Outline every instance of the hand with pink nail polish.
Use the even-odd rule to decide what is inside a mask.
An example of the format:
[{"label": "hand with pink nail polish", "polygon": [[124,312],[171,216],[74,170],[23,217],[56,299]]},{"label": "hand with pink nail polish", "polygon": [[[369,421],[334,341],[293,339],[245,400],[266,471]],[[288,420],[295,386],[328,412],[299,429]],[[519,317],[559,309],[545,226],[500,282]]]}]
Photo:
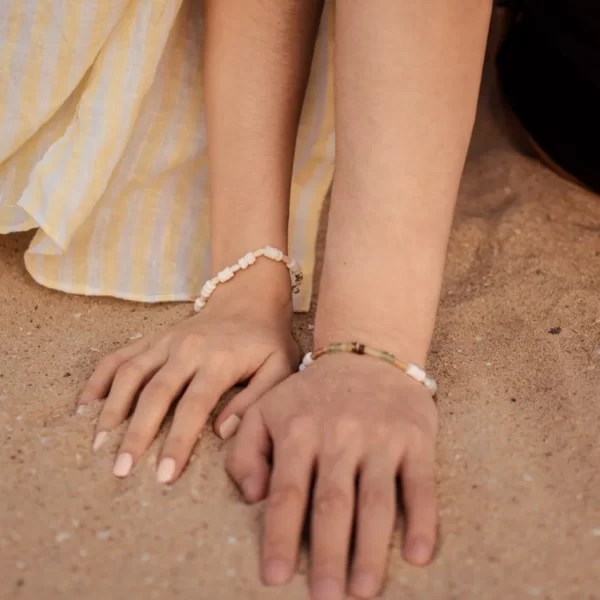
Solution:
[{"label": "hand with pink nail polish", "polygon": [[126,477],[155,438],[171,405],[177,402],[174,418],[158,461],[157,478],[160,483],[173,482],[182,472],[209,417],[222,395],[238,383],[248,382],[247,386],[229,402],[215,419],[214,430],[221,438],[226,439],[234,435],[246,409],[271,388],[296,370],[299,360],[299,350],[291,334],[292,309],[289,276],[284,265],[268,261],[263,261],[217,289],[202,312],[161,332],[145,337],[103,359],[83,390],[80,400],[82,404],[107,397],[97,425],[93,449],[98,450],[107,439],[110,431],[119,426],[127,417],[135,403],[135,408],[112,470],[116,477]]}]

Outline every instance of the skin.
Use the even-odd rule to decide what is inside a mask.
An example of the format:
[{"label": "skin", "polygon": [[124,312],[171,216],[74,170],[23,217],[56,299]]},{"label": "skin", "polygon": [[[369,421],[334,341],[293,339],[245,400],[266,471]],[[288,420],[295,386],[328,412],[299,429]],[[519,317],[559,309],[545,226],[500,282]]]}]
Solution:
[{"label": "skin", "polygon": [[[263,260],[216,290],[205,310],[194,318],[138,342],[105,359],[84,390],[83,402],[108,396],[97,432],[109,431],[123,421],[139,389],[142,393],[119,452],[137,461],[153,439],[169,405],[183,393],[161,456],[176,463],[166,482],[179,476],[208,415],[222,393],[237,381],[252,380],[214,422],[217,433],[232,413],[243,419],[231,447],[227,469],[249,503],[267,498],[260,571],[266,585],[280,585],[294,575],[307,506],[311,506],[311,598],[341,600],[346,591],[360,598],[375,597],[383,584],[388,548],[396,518],[396,478],[401,476],[405,514],[403,556],[414,565],[425,565],[435,550],[436,508],[434,462],[437,410],[426,389],[382,361],[353,355],[324,356],[302,373],[291,375],[300,356],[290,334],[289,276],[282,265]],[[473,123],[491,7],[491,0],[350,1],[336,3],[336,167],[324,268],[313,345],[355,340],[393,353],[402,360],[423,364],[430,344],[454,205]],[[206,94],[211,176],[213,268],[220,269],[248,251],[269,244],[285,248],[288,198],[294,137],[320,6],[300,0],[247,2],[207,1]],[[348,554],[353,525],[357,535],[354,556]]]}]

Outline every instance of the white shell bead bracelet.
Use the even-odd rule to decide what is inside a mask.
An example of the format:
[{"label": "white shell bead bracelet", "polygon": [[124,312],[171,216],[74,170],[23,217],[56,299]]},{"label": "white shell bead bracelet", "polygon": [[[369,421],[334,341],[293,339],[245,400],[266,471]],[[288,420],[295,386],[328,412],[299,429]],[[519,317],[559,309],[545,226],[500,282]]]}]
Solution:
[{"label": "white shell bead bracelet", "polygon": [[289,257],[280,250],[269,246],[267,246],[253,252],[250,252],[241,257],[235,264],[222,270],[214,277],[206,282],[202,288],[200,296],[195,301],[194,308],[197,313],[206,306],[208,300],[219,284],[224,283],[233,278],[238,271],[243,270],[254,264],[259,257],[263,256],[277,262],[283,262],[289,270],[292,281],[292,289],[293,293],[297,293],[303,278],[302,270],[297,262]]}]

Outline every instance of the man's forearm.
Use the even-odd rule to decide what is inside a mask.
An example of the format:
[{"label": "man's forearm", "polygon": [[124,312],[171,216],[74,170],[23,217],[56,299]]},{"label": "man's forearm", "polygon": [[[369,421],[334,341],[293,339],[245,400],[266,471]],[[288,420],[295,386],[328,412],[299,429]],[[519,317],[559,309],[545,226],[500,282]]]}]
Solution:
[{"label": "man's forearm", "polygon": [[449,232],[460,179],[473,125],[492,0],[425,0],[418,2],[390,0],[337,2],[336,43],[336,165],[325,260],[315,334],[316,345],[354,338],[396,353],[402,359],[424,362],[430,342],[437,308]]},{"label": "man's forearm", "polygon": [[287,240],[290,185],[297,128],[312,56],[312,51],[320,14],[319,3],[300,0],[251,0],[243,2],[232,0],[205,0],[205,78],[211,209],[211,235],[212,267],[215,271],[237,260],[241,255],[269,244],[286,250]]}]

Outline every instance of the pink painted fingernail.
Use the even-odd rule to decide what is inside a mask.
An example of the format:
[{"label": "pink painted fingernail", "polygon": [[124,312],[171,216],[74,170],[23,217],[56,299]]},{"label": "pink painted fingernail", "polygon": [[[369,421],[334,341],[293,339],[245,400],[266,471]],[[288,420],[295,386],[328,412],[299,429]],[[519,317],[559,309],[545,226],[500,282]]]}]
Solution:
[{"label": "pink painted fingernail", "polygon": [[233,436],[236,432],[239,427],[241,420],[237,415],[233,414],[228,417],[225,420],[221,425],[219,429],[219,435],[223,440],[227,440]]},{"label": "pink painted fingernail", "polygon": [[167,483],[172,480],[173,476],[174,476],[176,464],[174,458],[163,458],[160,463],[157,472],[157,481],[160,483]]},{"label": "pink painted fingernail", "polygon": [[118,456],[114,465],[113,474],[117,477],[126,477],[130,473],[133,463],[133,458],[131,454],[127,453],[122,453],[118,455]]},{"label": "pink painted fingernail", "polygon": [[103,445],[106,440],[108,436],[108,432],[104,431],[101,431],[97,433],[93,442],[93,450],[96,451]]}]

